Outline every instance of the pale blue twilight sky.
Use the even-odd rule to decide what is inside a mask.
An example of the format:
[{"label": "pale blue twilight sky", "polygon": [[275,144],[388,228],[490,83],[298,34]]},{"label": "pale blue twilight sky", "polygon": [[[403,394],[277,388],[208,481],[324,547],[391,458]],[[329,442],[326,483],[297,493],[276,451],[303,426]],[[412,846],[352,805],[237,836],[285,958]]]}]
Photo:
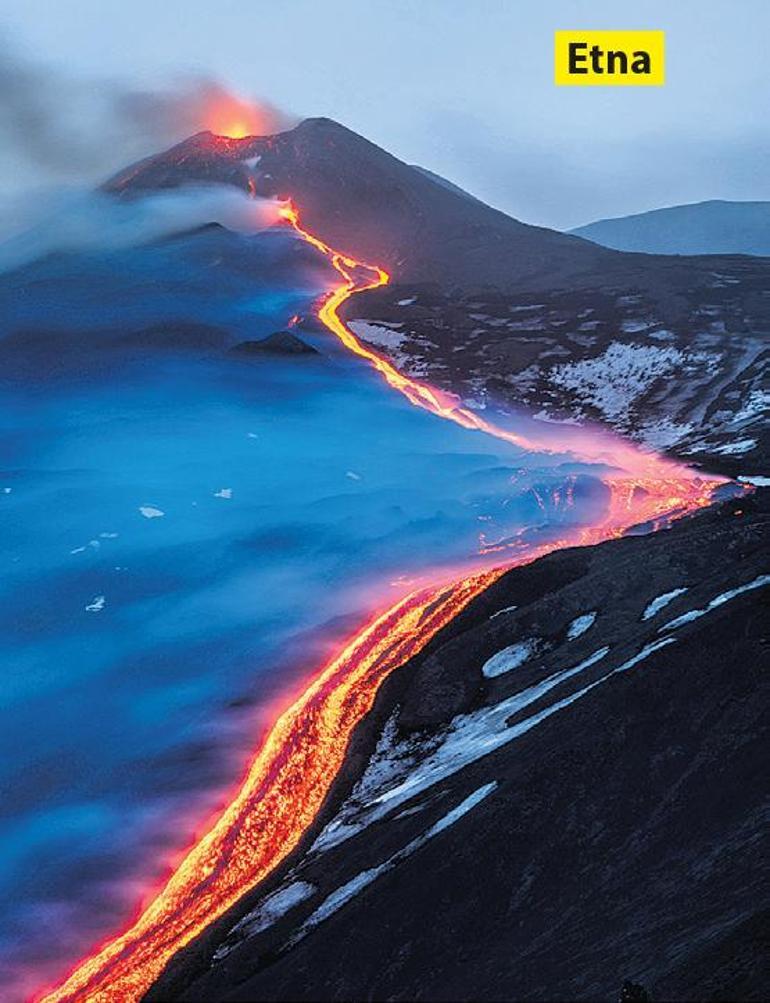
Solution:
[{"label": "pale blue twilight sky", "polygon": [[[3,0],[4,60],[42,64],[60,80],[78,81],[78,101],[98,92],[105,78],[120,79],[129,88],[163,87],[185,72],[206,73],[245,94],[259,95],[301,117],[321,114],[335,118],[406,160],[435,170],[482,198],[526,221],[566,228],[597,218],[705,198],[770,199],[767,113],[770,79],[766,50],[770,29],[770,3],[763,0],[308,0]],[[571,28],[661,28],[667,31],[667,84],[662,88],[556,88],[553,84],[553,30]],[[35,176],[33,168],[20,170],[17,152],[0,163],[6,177],[13,163],[16,186]],[[3,127],[3,97],[0,93],[0,141],[13,147],[14,140]],[[116,140],[114,160],[124,154]]]}]

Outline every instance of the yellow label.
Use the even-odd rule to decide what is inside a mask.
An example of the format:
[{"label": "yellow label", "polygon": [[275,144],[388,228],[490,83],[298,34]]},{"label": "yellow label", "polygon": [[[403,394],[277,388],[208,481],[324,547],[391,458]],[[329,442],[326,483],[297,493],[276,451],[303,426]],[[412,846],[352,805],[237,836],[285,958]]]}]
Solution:
[{"label": "yellow label", "polygon": [[588,86],[662,86],[665,81],[665,33],[659,30],[641,31],[581,31],[555,31],[555,85]]}]

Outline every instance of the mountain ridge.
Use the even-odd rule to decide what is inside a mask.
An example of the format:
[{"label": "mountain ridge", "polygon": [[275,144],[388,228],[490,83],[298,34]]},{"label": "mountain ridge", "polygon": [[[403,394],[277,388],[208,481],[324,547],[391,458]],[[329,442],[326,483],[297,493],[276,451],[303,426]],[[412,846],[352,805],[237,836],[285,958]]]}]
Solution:
[{"label": "mountain ridge", "polygon": [[601,219],[567,231],[573,235],[584,237],[608,248],[622,251],[658,254],[696,255],[709,254],[742,254],[765,257],[770,255],[770,202],[758,200],[737,200],[711,199],[697,202],[656,208],[648,211]]},{"label": "mountain ridge", "polygon": [[685,291],[704,282],[715,262],[613,251],[581,237],[524,223],[470,196],[424,169],[410,166],[362,136],[328,118],[308,118],[292,129],[269,136],[232,139],[201,132],[157,155],[142,160],[106,181],[104,190],[123,196],[194,182],[221,182],[270,198],[291,198],[298,204],[305,224],[332,246],[356,258],[386,267],[396,282],[437,284],[444,288],[497,288],[508,291],[535,291],[539,289],[644,289],[671,311]]}]

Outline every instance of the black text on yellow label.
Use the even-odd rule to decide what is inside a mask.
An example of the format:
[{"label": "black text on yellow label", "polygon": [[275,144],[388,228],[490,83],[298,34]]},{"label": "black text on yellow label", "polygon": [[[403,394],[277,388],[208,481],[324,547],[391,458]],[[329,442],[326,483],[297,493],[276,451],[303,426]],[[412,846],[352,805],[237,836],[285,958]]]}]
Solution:
[{"label": "black text on yellow label", "polygon": [[665,32],[656,30],[582,31],[555,31],[555,83],[559,85],[582,86],[662,86],[665,81]]}]

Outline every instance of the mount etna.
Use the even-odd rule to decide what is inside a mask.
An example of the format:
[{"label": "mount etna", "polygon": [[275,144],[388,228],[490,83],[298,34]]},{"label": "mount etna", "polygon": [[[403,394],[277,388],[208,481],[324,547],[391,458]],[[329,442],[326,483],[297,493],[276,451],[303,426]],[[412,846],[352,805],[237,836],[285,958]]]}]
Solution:
[{"label": "mount etna", "polygon": [[[292,316],[290,328],[265,339],[207,339],[206,358],[226,359],[248,383],[250,368],[280,363],[308,373],[324,363],[323,324],[413,405],[505,443],[582,457],[595,477],[559,459],[561,483],[546,499],[532,486],[537,512],[559,524],[556,535],[479,536],[483,570],[416,590],[358,633],[282,718],[256,762],[265,766],[263,815],[249,815],[244,806],[249,779],[225,813],[230,829],[210,828],[134,928],[96,951],[44,999],[249,1000],[760,1000],[770,981],[766,755],[768,726],[770,554],[770,343],[770,259],[737,255],[672,256],[627,252],[517,221],[430,172],[410,166],[332,120],[310,118],[287,132],[235,139],[204,132],[126,169],[104,184],[103,193],[125,202],[190,185],[225,185],[281,204],[280,217],[302,238],[301,253],[340,281],[316,311]],[[208,261],[236,260],[244,240],[217,225],[188,232],[189,247],[214,248]],[[593,533],[562,515],[595,493],[609,514]],[[485,486],[527,481],[511,457],[484,471]],[[632,474],[618,475],[612,445],[624,441]],[[229,897],[213,923],[200,919],[223,888]],[[264,845],[265,867],[246,882],[248,858]],[[587,436],[604,445],[587,460],[579,445]],[[317,745],[308,750],[296,723],[302,716]]]},{"label": "mount etna", "polygon": [[613,251],[578,237],[520,223],[435,176],[404,163],[344,127],[326,119],[308,119],[287,133],[234,140],[202,133],[117,175],[104,187],[122,197],[198,182],[224,182],[265,197],[291,198],[302,207],[303,221],[330,245],[357,259],[381,264],[392,275],[389,286],[356,296],[344,306],[358,336],[390,354],[407,374],[423,377],[480,405],[490,399],[552,421],[598,420],[647,445],[731,473],[765,473],[768,466],[767,416],[770,409],[767,332],[770,328],[770,260],[736,255],[671,256]]}]

